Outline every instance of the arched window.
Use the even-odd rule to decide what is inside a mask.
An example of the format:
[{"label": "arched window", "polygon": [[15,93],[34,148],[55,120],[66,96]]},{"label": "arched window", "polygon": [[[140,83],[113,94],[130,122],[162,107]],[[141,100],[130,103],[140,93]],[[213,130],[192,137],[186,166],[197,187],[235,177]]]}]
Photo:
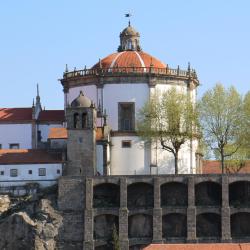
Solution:
[{"label": "arched window", "polygon": [[88,124],[87,123],[87,113],[83,113],[82,116],[82,128],[87,128]]},{"label": "arched window", "polygon": [[80,128],[80,124],[79,115],[80,114],[76,113],[74,115],[74,128]]}]

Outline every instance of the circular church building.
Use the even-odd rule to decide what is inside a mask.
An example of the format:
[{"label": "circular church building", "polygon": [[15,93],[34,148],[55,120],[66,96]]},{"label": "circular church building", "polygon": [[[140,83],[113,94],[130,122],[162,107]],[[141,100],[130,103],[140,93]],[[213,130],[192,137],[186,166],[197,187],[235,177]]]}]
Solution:
[{"label": "circular church building", "polygon": [[[173,155],[157,145],[146,143],[136,134],[136,116],[138,112],[149,98],[153,94],[157,91],[162,92],[174,87],[190,96],[191,100],[195,103],[196,99],[196,93],[199,82],[195,71],[188,66],[187,70],[173,69],[163,62],[142,50],[140,43],[140,35],[130,24],[120,34],[120,44],[117,51],[100,60],[89,69],[75,70],[70,72],[66,69],[61,82],[64,90],[65,108],[73,102],[79,95],[80,91],[90,99],[94,104],[97,110],[97,127],[103,127],[106,123],[106,117],[110,132],[108,138],[108,148],[105,148],[99,140],[96,145],[96,160],[97,170],[100,174],[123,175],[146,174],[174,174],[174,159]],[[196,138],[182,145],[179,155],[179,174],[189,174],[199,172],[199,158],[197,153],[198,141]]]}]

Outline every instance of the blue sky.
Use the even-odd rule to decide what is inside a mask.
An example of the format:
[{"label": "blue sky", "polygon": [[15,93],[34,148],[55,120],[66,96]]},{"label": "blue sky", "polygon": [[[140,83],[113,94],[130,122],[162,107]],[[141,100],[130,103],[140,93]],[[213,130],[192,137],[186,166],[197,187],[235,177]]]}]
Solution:
[{"label": "blue sky", "polygon": [[119,33],[127,24],[124,14],[130,11],[133,15],[131,21],[133,26],[140,32],[142,49],[163,61],[173,68],[179,66],[185,69],[189,61],[196,70],[200,79],[199,96],[219,81],[226,86],[234,85],[242,95],[250,90],[250,0],[181,0],[177,1],[161,0],[104,0],[52,0],[9,0],[0,2],[0,25],[1,29],[0,50],[0,72],[1,78],[0,107],[21,107],[30,106],[36,93],[36,83],[39,82],[42,104],[48,109],[63,109],[63,97],[62,88],[58,80],[62,76],[66,62],[70,69],[77,68],[90,67],[102,58],[115,51],[119,44]]}]

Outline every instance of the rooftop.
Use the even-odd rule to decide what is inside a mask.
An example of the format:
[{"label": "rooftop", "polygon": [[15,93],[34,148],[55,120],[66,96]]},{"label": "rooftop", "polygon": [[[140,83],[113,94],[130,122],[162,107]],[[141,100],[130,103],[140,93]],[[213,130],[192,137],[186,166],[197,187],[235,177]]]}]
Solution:
[{"label": "rooftop", "polygon": [[0,152],[0,163],[1,165],[22,164],[35,164],[58,163],[62,163],[62,155],[59,153],[49,153],[45,150],[31,149],[1,149]]},{"label": "rooftop", "polygon": [[238,244],[230,243],[220,243],[216,244],[214,243],[210,243],[208,244],[151,244],[151,245],[144,248],[144,250],[250,250],[250,243],[242,243]]}]

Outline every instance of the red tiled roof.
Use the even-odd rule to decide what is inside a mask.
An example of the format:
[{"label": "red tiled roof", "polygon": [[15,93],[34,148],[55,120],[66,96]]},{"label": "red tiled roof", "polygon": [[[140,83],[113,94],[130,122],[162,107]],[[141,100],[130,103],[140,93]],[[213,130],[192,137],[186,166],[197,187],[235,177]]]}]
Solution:
[{"label": "red tiled roof", "polygon": [[48,139],[67,139],[68,135],[67,134],[67,129],[65,128],[50,128],[49,132]]},{"label": "red tiled roof", "polygon": [[61,122],[65,121],[65,115],[64,110],[42,110],[39,114],[38,120],[41,122],[58,122],[63,123]]},{"label": "red tiled roof", "polygon": [[213,243],[209,243],[211,244],[151,244],[151,245],[144,248],[144,250],[250,250],[250,244],[248,243],[239,243],[241,244],[233,243],[217,243],[219,244]]},{"label": "red tiled roof", "polygon": [[[216,174],[221,173],[221,162],[216,160],[204,160],[203,162],[202,173],[205,174]],[[239,173],[250,173],[250,161],[247,161],[245,166],[241,168],[238,172]],[[232,170],[226,172],[234,173],[235,172],[233,168],[230,169]]]},{"label": "red tiled roof", "polygon": [[41,163],[39,164],[52,163],[61,163],[62,161],[62,155],[58,153],[49,153],[45,150],[31,149],[1,149],[0,152],[0,164],[4,165],[9,164],[34,164]]},{"label": "red tiled roof", "polygon": [[[108,56],[101,60],[101,62],[102,68],[123,67],[150,67],[150,66],[152,62],[153,67],[158,68],[166,68],[167,66],[159,60],[152,56],[144,52],[140,51],[122,51],[124,52],[120,52],[114,53]],[[101,67],[99,62],[93,66],[93,68],[97,68]]]},{"label": "red tiled roof", "polygon": [[0,108],[0,123],[11,122],[31,122],[32,120],[32,108]]},{"label": "red tiled roof", "polygon": [[[50,128],[49,132],[48,139],[66,139],[68,138],[67,129],[65,128]],[[96,131],[96,140],[102,140],[103,138],[103,132],[101,127],[98,127]]]}]

